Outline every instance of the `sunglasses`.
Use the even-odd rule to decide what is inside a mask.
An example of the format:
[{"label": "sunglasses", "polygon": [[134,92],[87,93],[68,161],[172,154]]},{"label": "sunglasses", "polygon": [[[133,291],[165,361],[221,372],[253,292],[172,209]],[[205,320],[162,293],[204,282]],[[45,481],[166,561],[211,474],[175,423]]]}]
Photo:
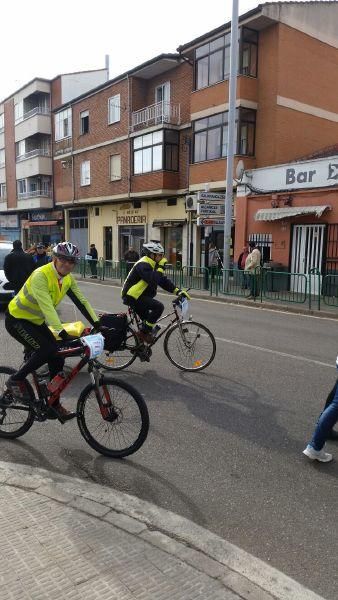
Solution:
[{"label": "sunglasses", "polygon": [[68,263],[74,265],[76,262],[76,258],[59,257],[56,257],[63,263]]}]

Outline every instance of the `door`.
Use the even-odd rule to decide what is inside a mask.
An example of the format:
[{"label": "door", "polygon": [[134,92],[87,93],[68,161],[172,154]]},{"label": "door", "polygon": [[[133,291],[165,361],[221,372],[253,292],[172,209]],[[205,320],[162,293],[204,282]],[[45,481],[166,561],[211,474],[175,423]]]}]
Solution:
[{"label": "door", "polygon": [[112,260],[112,227],[104,227],[104,254],[105,260]]},{"label": "door", "polygon": [[155,104],[161,103],[157,110],[157,122],[170,122],[170,82],[168,81],[156,87],[155,92]]},{"label": "door", "polygon": [[[306,274],[308,277],[312,269],[318,269],[321,275],[322,267],[323,245],[325,225],[295,225],[293,231],[291,269],[292,273]],[[293,277],[291,279],[292,291],[304,293],[305,289],[305,278]],[[312,294],[317,295],[320,293],[322,276],[311,275],[311,290]]]}]

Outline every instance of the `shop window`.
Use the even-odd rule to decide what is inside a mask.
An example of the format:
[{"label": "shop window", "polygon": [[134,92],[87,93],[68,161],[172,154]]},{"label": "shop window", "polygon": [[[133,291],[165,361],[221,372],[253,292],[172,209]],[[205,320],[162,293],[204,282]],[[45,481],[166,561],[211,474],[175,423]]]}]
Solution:
[{"label": "shop window", "polygon": [[88,133],[89,131],[89,111],[87,110],[85,111],[80,112],[80,134],[83,135]]},{"label": "shop window", "polygon": [[[226,112],[195,121],[194,126],[194,163],[208,160],[217,159],[227,156],[228,132],[228,113]],[[236,110],[236,125],[234,153],[240,155],[254,155],[255,129],[256,114],[253,110],[240,108]]]},{"label": "shop window", "polygon": [[[230,70],[230,32],[216,39],[201,46],[195,50],[195,88],[200,89],[212,85],[225,79],[229,76]],[[239,51],[238,70],[240,74],[257,77],[257,62],[258,32],[242,26],[239,30],[238,51]]]}]

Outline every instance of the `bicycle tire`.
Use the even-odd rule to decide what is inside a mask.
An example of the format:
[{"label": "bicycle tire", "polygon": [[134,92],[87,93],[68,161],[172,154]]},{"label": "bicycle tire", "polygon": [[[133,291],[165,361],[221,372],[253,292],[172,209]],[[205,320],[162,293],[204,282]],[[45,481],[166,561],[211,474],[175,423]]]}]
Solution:
[{"label": "bicycle tire", "polygon": [[[98,367],[110,372],[120,371],[126,368],[132,364],[136,360],[137,354],[131,352],[131,346],[129,349],[129,344],[132,344],[128,340],[131,339],[133,340],[133,347],[135,347],[139,344],[134,330],[128,327],[127,332],[127,344],[126,352],[130,351],[128,355],[127,353],[126,361],[121,364],[118,364],[120,353],[126,351],[119,349],[113,352],[109,352],[105,350],[103,352],[100,356],[96,358],[94,362]],[[117,361],[117,364],[114,364],[114,361]]]},{"label": "bicycle tire", "polygon": [[[103,385],[113,387],[116,398],[112,398],[114,411],[118,416],[113,422],[107,422],[102,416],[95,392],[95,384],[88,384],[82,391],[77,404],[77,420],[80,431],[86,442],[96,451],[105,456],[113,458],[122,458],[136,452],[143,444],[147,438],[149,427],[149,416],[147,406],[141,394],[132,386],[126,382],[107,377],[102,377],[98,387],[102,388]],[[96,435],[99,428],[106,428],[104,433],[107,434],[107,429],[109,424],[112,426],[109,435],[109,442],[111,439],[111,434],[117,433],[118,442],[124,441],[124,434],[120,431],[113,432],[113,427],[118,427],[123,421],[124,416],[121,404],[121,393],[124,393],[137,407],[137,413],[140,418],[140,424],[135,439],[132,440],[130,444],[119,448],[109,448],[98,441]],[[94,406],[96,422],[100,423],[94,428],[95,434],[91,432],[87,417],[85,416],[86,408],[88,401]],[[113,391],[109,390],[111,398]]]},{"label": "bicycle tire", "polygon": [[[23,422],[21,426],[8,432],[2,428],[6,426],[4,422],[0,424],[0,438],[9,439],[15,439],[25,434],[30,429],[34,422],[35,418],[34,411],[26,405],[27,406],[22,406],[22,412],[26,412],[27,418]],[[6,375],[6,381],[9,376],[16,372],[14,369],[8,367],[0,366],[0,398],[3,395],[5,382],[1,375]],[[6,407],[2,406],[2,403],[0,399],[0,420],[5,419],[7,414],[10,411],[17,415],[20,411],[20,408],[13,408],[14,406],[18,406],[17,402],[10,404]],[[27,380],[27,386],[31,394],[32,402],[35,397],[32,387]],[[16,425],[15,421],[12,425]]]},{"label": "bicycle tire", "polygon": [[[208,367],[214,359],[216,352],[216,342],[214,336],[210,330],[204,325],[195,321],[184,321],[180,323],[177,323],[167,331],[164,341],[164,350],[167,357],[173,365],[183,371],[190,372],[200,371]],[[204,332],[202,335],[207,336],[210,341],[210,354],[206,361],[201,361],[201,358],[192,358],[191,348],[189,348],[184,340],[182,345],[182,338],[180,326],[186,329],[193,328],[193,327],[197,328],[197,332],[195,336],[196,341],[201,337],[200,329]],[[179,332],[179,336],[178,340],[181,344],[178,348],[178,354],[181,354],[185,353],[188,361],[191,360],[193,366],[186,366],[175,360],[169,347],[169,344],[175,333]]]}]

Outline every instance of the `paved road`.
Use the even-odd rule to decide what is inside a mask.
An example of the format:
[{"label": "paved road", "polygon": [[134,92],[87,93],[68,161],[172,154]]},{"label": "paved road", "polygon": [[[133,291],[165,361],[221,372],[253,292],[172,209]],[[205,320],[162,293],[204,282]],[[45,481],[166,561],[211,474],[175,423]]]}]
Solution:
[{"label": "paved road", "polygon": [[[150,410],[151,429],[147,442],[139,452],[127,460],[115,462],[96,455],[81,438],[73,422],[63,426],[56,423],[37,424],[19,442],[1,442],[1,459],[34,465],[92,480],[132,494],[187,517],[274,566],[331,600],[337,599],[338,582],[336,564],[338,553],[337,498],[337,462],[325,465],[307,463],[301,452],[311,432],[325,394],[335,380],[334,360],[337,352],[337,324],[329,320],[221,304],[216,302],[197,300],[193,303],[193,315],[214,330],[218,343],[217,357],[209,370],[199,374],[185,374],[178,371],[168,362],[161,348],[157,348],[151,364],[137,363],[119,376],[128,379],[143,392]],[[118,289],[98,284],[82,283],[82,288],[98,309],[120,310]],[[3,362],[18,364],[20,357],[14,344],[3,334]],[[74,398],[89,377],[84,373],[73,387]],[[67,305],[63,312],[65,320],[74,320],[72,307]],[[331,443],[331,447],[338,460],[338,445]]]}]

